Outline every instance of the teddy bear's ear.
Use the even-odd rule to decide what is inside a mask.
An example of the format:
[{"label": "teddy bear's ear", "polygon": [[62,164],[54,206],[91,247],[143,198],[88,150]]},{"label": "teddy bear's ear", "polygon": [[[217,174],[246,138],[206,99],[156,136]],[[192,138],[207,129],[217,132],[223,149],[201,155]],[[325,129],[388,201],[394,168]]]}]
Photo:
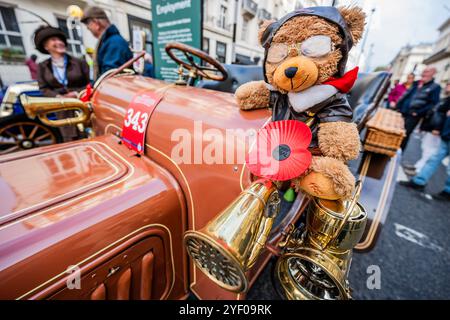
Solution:
[{"label": "teddy bear's ear", "polygon": [[339,10],[341,14],[346,22],[349,28],[353,38],[355,44],[363,37],[366,15],[360,7],[354,6],[352,7],[340,7]]},{"label": "teddy bear's ear", "polygon": [[264,33],[270,25],[274,23],[277,20],[273,20],[273,19],[271,20],[266,20],[262,21],[259,27],[258,36],[259,43],[262,45],[262,42]]}]

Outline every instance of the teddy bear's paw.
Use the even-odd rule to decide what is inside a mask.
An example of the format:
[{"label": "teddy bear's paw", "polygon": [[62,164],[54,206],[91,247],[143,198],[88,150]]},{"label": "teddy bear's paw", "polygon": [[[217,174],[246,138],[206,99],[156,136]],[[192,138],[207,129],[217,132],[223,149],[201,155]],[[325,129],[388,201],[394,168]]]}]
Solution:
[{"label": "teddy bear's paw", "polygon": [[346,165],[340,161],[332,158],[322,157],[314,157],[308,174],[294,181],[297,190],[301,190],[314,197],[329,200],[349,199],[354,191],[355,183],[355,179]]},{"label": "teddy bear's paw", "polygon": [[332,180],[323,174],[312,171],[307,175],[302,178],[295,181],[296,191],[302,191],[314,197],[329,200],[337,200],[343,198],[334,189]]},{"label": "teddy bear's paw", "polygon": [[266,85],[264,81],[253,81],[240,86],[237,90],[235,94],[240,109],[244,110],[248,110],[264,108],[269,108],[270,92]]},{"label": "teddy bear's paw", "polygon": [[334,158],[343,161],[347,161],[355,159],[359,156],[361,146],[359,134],[357,127],[355,123],[337,122],[321,123],[320,125],[318,135],[319,148],[324,156]]}]

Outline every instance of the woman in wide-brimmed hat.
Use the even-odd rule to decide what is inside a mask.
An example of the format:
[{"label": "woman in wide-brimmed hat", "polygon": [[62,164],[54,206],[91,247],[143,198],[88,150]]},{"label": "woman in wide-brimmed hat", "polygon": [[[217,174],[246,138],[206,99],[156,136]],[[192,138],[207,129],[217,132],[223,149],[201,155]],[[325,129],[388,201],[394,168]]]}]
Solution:
[{"label": "woman in wide-brimmed hat", "polygon": [[[34,32],[34,41],[36,49],[42,53],[50,55],[50,58],[40,63],[38,69],[38,79],[39,87],[43,94],[48,97],[67,97],[76,98],[79,92],[86,88],[90,81],[89,72],[89,68],[86,61],[75,58],[66,53],[67,40],[64,32],[60,29],[49,26],[42,26]],[[62,127],[61,130],[65,140],[71,140],[77,138],[78,133],[75,127]],[[73,116],[73,111],[66,111],[62,114],[57,117],[69,117]]]},{"label": "woman in wide-brimmed hat", "polygon": [[39,86],[44,95],[50,97],[60,96],[69,97],[76,97],[79,91],[83,90],[89,84],[89,68],[86,62],[71,56],[66,53],[67,40],[64,32],[60,29],[49,26],[42,26],[35,31],[34,38],[34,42],[37,50],[45,54],[52,56],[39,64],[38,75]]}]

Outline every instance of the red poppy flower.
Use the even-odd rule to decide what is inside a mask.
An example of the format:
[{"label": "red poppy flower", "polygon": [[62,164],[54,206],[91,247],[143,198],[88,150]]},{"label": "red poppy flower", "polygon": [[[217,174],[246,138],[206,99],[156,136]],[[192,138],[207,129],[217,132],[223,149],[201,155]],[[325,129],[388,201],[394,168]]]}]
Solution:
[{"label": "red poppy flower", "polygon": [[302,122],[295,120],[288,120],[284,121],[276,121],[270,123],[259,131],[254,145],[246,157],[246,163],[250,171],[256,176],[266,178],[275,181],[287,181],[297,177],[304,173],[311,164],[312,156],[308,149],[312,139],[312,134],[310,128]]}]

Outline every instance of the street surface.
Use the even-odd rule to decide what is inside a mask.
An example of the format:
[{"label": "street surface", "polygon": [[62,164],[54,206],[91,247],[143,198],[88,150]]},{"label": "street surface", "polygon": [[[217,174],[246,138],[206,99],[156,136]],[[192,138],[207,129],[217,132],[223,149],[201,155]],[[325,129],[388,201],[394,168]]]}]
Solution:
[{"label": "street surface", "polygon": [[[354,253],[349,279],[353,292],[353,299],[365,299],[450,299],[450,203],[433,200],[431,195],[438,193],[443,189],[446,177],[446,168],[442,164],[424,193],[401,186],[397,184],[389,213],[376,245],[372,251],[367,253]],[[248,294],[248,299],[280,299],[272,286],[270,271],[273,265],[269,264]],[[420,138],[419,134],[414,134],[403,158],[403,163],[414,163],[420,156]],[[368,279],[374,272],[367,273],[370,266],[378,266],[380,271],[380,289],[370,289],[367,286]],[[406,180],[403,170],[399,170],[397,181]],[[448,164],[448,157],[443,163]]]}]

